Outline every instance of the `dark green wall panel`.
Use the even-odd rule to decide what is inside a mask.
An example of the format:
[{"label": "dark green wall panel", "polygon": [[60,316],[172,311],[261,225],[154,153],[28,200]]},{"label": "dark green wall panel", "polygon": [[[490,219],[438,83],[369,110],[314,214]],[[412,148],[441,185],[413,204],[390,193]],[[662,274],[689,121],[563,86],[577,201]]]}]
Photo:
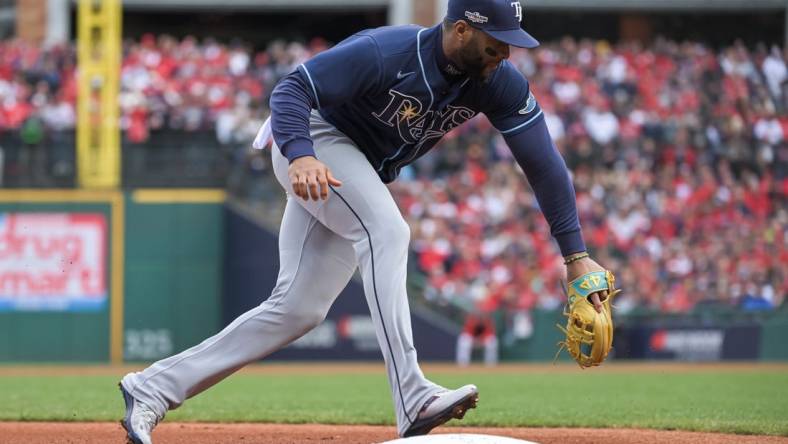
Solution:
[{"label": "dark green wall panel", "polygon": [[788,360],[788,311],[784,310],[782,312],[763,323],[761,337],[761,359],[766,360]]},{"label": "dark green wall panel", "polygon": [[149,361],[162,358],[196,344],[216,332],[220,326],[220,305],[223,252],[223,211],[220,203],[137,203],[129,199],[126,206],[125,326],[125,359],[132,361]]}]

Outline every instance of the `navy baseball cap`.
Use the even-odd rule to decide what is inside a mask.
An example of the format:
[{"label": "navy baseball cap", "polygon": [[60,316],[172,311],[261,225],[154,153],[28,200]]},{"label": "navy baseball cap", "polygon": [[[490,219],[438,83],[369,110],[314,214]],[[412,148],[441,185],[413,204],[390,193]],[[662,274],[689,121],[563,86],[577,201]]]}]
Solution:
[{"label": "navy baseball cap", "polygon": [[522,6],[518,0],[449,0],[447,18],[451,20],[464,20],[474,27],[482,30],[493,38],[512,46],[526,48],[533,48],[538,46],[539,42],[521,28],[522,14]]}]

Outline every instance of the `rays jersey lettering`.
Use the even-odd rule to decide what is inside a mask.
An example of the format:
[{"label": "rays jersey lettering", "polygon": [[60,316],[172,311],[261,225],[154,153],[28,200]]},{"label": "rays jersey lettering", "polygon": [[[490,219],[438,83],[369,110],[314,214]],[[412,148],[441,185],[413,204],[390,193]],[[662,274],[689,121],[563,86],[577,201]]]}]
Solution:
[{"label": "rays jersey lettering", "polygon": [[396,128],[403,143],[410,145],[416,145],[416,150],[432,139],[439,139],[449,131],[473,117],[477,113],[467,107],[448,105],[443,111],[429,110],[424,111],[424,104],[416,97],[391,89],[388,93],[391,99],[383,110],[372,114],[377,120],[391,127]]}]

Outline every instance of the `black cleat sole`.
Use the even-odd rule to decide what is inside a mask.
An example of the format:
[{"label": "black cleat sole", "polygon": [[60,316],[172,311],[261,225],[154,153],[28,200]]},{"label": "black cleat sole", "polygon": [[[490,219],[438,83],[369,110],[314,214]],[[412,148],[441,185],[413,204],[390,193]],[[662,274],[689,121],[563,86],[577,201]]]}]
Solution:
[{"label": "black cleat sole", "polygon": [[477,392],[459,401],[433,417],[417,421],[406,431],[403,437],[408,437],[426,435],[435,428],[447,422],[452,419],[462,419],[469,410],[474,408],[478,405],[479,395]]}]

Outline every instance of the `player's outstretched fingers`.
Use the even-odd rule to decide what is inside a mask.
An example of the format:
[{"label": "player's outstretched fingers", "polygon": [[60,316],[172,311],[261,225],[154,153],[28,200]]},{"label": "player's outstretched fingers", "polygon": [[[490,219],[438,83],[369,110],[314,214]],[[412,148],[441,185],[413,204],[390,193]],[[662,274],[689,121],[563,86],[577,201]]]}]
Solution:
[{"label": "player's outstretched fingers", "polygon": [[329,186],[327,179],[326,171],[322,170],[318,171],[317,178],[320,194],[320,198],[325,201],[328,197]]},{"label": "player's outstretched fingers", "polygon": [[298,196],[305,200],[309,200],[307,185],[306,183],[307,177],[306,175],[300,175],[298,181]]},{"label": "player's outstretched fingers", "polygon": [[308,176],[305,174],[301,179],[300,185],[301,191],[301,198],[308,201],[309,199],[308,180]]},{"label": "player's outstretched fingers", "polygon": [[326,168],[326,176],[328,184],[332,186],[336,186],[338,187],[342,185],[342,182],[334,177],[330,169]]},{"label": "player's outstretched fingers", "polygon": [[306,199],[308,200],[309,197],[316,201],[319,200],[318,185],[317,172],[310,172],[307,176],[306,181],[306,185],[308,189],[308,195]]},{"label": "player's outstretched fingers", "polygon": [[301,187],[300,180],[300,176],[297,174],[290,174],[290,178],[291,186],[293,190],[293,193],[298,197],[302,197]]},{"label": "player's outstretched fingers", "polygon": [[307,201],[311,199],[316,201],[322,199],[327,199],[329,186],[340,186],[341,182],[333,178],[327,166],[313,156],[304,156],[295,159],[290,165],[288,171],[294,194],[299,197]]}]

